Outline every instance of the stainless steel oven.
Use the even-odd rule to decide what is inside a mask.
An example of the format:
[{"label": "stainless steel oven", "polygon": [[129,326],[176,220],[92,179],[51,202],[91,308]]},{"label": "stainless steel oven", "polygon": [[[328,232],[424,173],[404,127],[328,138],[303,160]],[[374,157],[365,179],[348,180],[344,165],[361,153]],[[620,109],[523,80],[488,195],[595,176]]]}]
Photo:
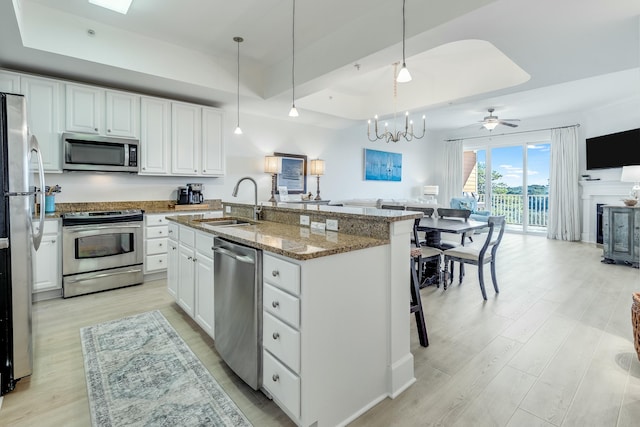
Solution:
[{"label": "stainless steel oven", "polygon": [[64,298],[142,283],[143,279],[143,253],[142,249],[143,231],[143,213],[139,210],[125,210],[123,211],[109,211],[68,213],[62,215],[63,227],[62,235],[63,257],[63,294]]}]

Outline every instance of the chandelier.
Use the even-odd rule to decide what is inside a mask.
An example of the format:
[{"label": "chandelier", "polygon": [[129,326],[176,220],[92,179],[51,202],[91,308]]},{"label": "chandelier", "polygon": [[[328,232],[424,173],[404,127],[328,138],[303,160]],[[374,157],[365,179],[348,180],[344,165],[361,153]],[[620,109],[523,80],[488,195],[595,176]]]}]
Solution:
[{"label": "chandelier", "polygon": [[[385,122],[384,127],[384,132],[380,135],[379,130],[378,116],[374,116],[374,136],[372,136],[371,127],[371,120],[368,120],[367,133],[369,141],[374,142],[383,138],[387,143],[392,142],[398,142],[402,137],[407,141],[411,141],[414,139],[420,139],[425,136],[426,128],[426,116],[422,115],[422,121],[423,127],[422,134],[418,136],[414,134],[413,121],[409,119],[409,114],[408,110],[405,114],[404,130],[400,130],[394,129],[393,132],[389,130],[388,123]],[[398,62],[393,64],[393,86],[394,108],[394,128],[395,126],[397,99],[397,78],[396,80]]]}]

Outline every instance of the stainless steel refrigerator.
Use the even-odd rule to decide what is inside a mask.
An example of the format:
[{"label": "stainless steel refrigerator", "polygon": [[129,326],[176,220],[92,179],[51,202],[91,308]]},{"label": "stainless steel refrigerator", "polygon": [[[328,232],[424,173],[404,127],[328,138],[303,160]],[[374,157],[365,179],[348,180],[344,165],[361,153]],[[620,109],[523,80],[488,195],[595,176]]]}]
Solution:
[{"label": "stainless steel refrigerator", "polygon": [[[36,138],[28,133],[26,114],[26,101],[22,95],[9,94],[0,92],[0,188],[2,192],[0,199],[0,357],[0,396],[14,389],[17,380],[32,374],[32,339],[31,296],[33,284],[32,251],[38,249],[42,236],[44,213],[44,196],[42,191],[36,192],[31,182],[34,176],[38,177],[39,188],[44,190],[44,178],[41,155]],[[41,208],[39,218],[34,220],[35,197],[39,198]]]}]

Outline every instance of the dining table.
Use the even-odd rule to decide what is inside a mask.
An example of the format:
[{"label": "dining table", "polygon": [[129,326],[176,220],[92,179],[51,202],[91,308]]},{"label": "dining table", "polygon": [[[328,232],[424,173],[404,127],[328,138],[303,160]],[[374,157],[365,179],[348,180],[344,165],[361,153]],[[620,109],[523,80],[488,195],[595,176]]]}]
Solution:
[{"label": "dining table", "polygon": [[435,247],[441,249],[445,249],[441,240],[441,233],[446,232],[450,233],[461,234],[477,230],[488,227],[488,223],[484,221],[480,221],[468,219],[464,220],[425,216],[425,217],[421,219],[418,227],[418,231],[425,232],[426,242],[427,246]]},{"label": "dining table", "polygon": [[[442,232],[461,234],[478,230],[488,227],[488,223],[483,221],[454,219],[443,218],[435,216],[426,216],[421,219],[417,228],[418,232],[425,232],[426,245],[443,250],[451,248],[452,246],[442,242],[441,237]],[[420,271],[420,288],[430,285],[440,285],[440,280],[444,280],[445,290],[447,281],[446,270],[444,275],[440,274],[434,262],[433,265],[425,265],[424,271]],[[461,243],[464,244],[464,238]]]}]

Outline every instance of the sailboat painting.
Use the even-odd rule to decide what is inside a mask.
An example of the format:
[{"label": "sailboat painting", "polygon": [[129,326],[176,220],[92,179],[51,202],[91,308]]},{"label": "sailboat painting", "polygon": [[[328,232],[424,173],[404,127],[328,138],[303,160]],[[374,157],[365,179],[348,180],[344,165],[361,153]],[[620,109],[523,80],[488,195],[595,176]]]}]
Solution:
[{"label": "sailboat painting", "polygon": [[368,149],[364,149],[364,160],[365,180],[382,181],[391,181],[400,182],[402,175],[402,154]]}]

